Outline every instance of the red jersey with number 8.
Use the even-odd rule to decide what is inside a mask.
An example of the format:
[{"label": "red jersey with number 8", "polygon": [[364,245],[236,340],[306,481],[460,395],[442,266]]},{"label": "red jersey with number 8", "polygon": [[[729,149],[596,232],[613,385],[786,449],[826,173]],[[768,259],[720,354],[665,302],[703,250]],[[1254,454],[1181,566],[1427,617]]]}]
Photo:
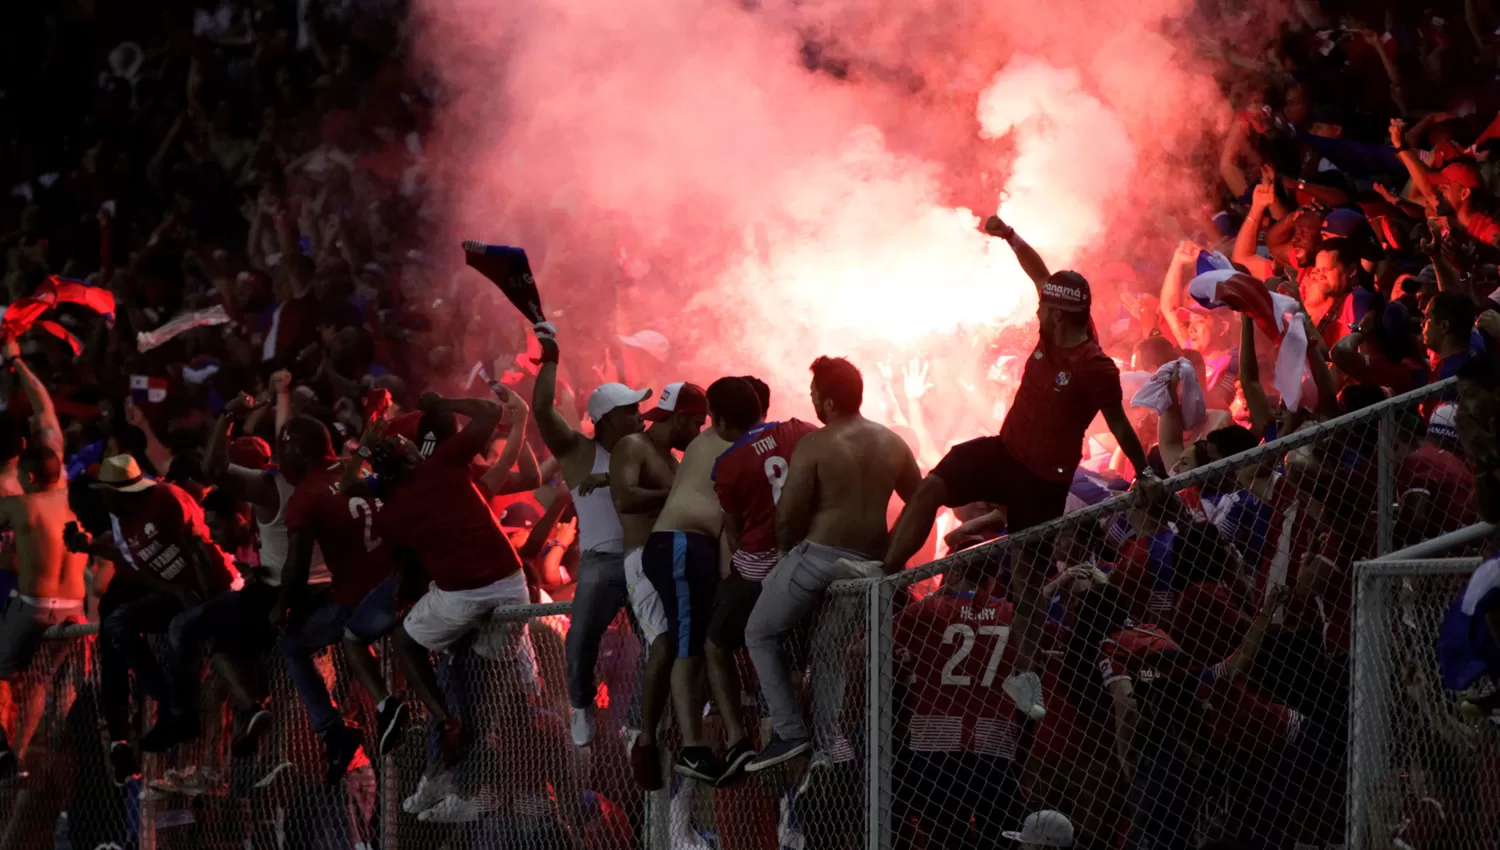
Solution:
[{"label": "red jersey with number 8", "polygon": [[1001,689],[1014,664],[1014,648],[1009,645],[1012,619],[1012,604],[998,596],[976,601],[974,593],[936,592],[904,608],[892,626],[898,666],[907,687],[907,745],[917,752],[966,752],[1014,760],[1020,729],[1015,709]]},{"label": "red jersey with number 8", "polygon": [[332,578],[331,599],[338,605],[356,605],[374,587],[391,574],[393,568],[388,548],[375,532],[374,523],[381,505],[380,500],[340,493],[338,487],[342,472],[342,463],[333,458],[319,468],[308,473],[298,484],[287,504],[285,522],[289,533],[311,535],[319,546]]},{"label": "red jersey with number 8", "polygon": [[723,510],[737,518],[740,531],[739,547],[733,555],[734,566],[747,580],[761,581],[776,563],[778,551],[775,527],[776,507],[796,444],[817,427],[795,418],[785,422],[765,423],[749,431],[717,459],[714,472],[715,487]]}]

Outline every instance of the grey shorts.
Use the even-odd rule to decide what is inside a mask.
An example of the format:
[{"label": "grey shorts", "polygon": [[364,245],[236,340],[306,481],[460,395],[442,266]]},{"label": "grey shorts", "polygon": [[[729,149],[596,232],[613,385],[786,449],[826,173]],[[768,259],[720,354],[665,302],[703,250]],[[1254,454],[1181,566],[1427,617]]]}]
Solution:
[{"label": "grey shorts", "polygon": [[0,612],[0,680],[9,680],[25,672],[42,643],[44,634],[48,628],[82,616],[83,602],[45,606],[37,606],[14,594],[8,598]]}]

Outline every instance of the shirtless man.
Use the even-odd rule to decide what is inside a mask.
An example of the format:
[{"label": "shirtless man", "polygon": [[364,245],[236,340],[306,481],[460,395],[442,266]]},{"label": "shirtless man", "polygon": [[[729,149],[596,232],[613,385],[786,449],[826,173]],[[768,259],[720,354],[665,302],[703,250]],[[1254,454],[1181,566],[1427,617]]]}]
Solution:
[{"label": "shirtless man", "polygon": [[578,518],[578,544],[582,554],[565,649],[571,710],[571,736],[576,747],[590,746],[594,737],[595,671],[600,642],[628,595],[624,564],[625,537],[608,487],[611,453],[622,438],[643,431],[640,403],[652,395],[649,389],[637,390],[618,383],[601,384],[588,398],[588,412],[596,427],[593,440],[572,428],[555,407],[559,353],[555,325],[545,322],[533,326],[541,348],[541,366],[536,378],[532,407],[542,441],[557,460],[572,496]]},{"label": "shirtless man", "polygon": [[673,645],[668,636],[667,615],[657,591],[642,569],[642,552],[671,491],[678,464],[671,451],[685,451],[701,433],[707,414],[707,396],[701,388],[689,383],[668,384],[658,405],[645,415],[655,422],[648,431],[620,439],[612,453],[609,472],[610,492],[625,534],[625,575],[636,628],[650,649],[642,677],[642,728],[631,749],[632,771],[638,783],[648,791],[662,788],[656,737],[671,683]]},{"label": "shirtless man", "polygon": [[[18,594],[6,600],[0,619],[0,684],[17,682],[41,646],[45,630],[84,613],[86,555],[68,552],[63,542],[64,528],[76,519],[68,504],[68,494],[59,456],[48,446],[34,445],[22,450],[17,467],[23,495],[0,498],[0,522],[14,529],[19,568]],[[23,751],[40,718],[39,704],[36,711],[24,711],[16,739]],[[14,770],[17,762],[4,729],[0,726],[0,776]],[[21,693],[13,693],[18,704],[26,707],[29,702]]]},{"label": "shirtless man", "polygon": [[820,357],[812,363],[811,399],[823,427],[798,441],[776,510],[778,548],[785,554],[767,577],[746,627],[746,642],[772,716],[773,736],[761,753],[745,765],[746,772],[761,771],[806,754],[811,748],[810,736],[798,704],[790,667],[780,640],[810,614],[833,581],[880,575],[868,561],[883,554],[888,544],[887,511],[893,491],[908,502],[922,478],[911,449],[894,432],[861,416],[863,385],[859,370],[844,358]]},{"label": "shirtless man", "polygon": [[[12,685],[29,666],[47,628],[84,614],[86,556],[69,553],[63,543],[63,529],[76,518],[68,507],[67,487],[61,464],[62,434],[49,392],[20,355],[16,341],[6,342],[3,353],[33,409],[33,431],[29,444],[5,468],[14,471],[15,490],[6,489],[0,501],[0,526],[13,530],[18,574],[16,595],[0,602],[0,690],[11,688],[16,704],[26,706],[29,701]],[[0,726],[0,778],[18,767],[4,728]],[[18,730],[17,741],[23,751],[40,718],[40,704],[37,711],[24,711],[25,726]]]}]

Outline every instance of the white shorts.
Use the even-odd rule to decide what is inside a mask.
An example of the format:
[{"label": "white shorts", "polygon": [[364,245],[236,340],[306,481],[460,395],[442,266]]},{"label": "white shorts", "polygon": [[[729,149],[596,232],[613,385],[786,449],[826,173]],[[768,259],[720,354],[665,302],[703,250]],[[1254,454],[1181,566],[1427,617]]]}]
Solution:
[{"label": "white shorts", "polygon": [[485,625],[496,607],[530,604],[525,576],[518,571],[512,575],[484,587],[459,591],[444,591],[431,584],[427,593],[420,598],[402,622],[406,632],[416,643],[431,651],[443,651],[475,628]]},{"label": "white shorts", "polygon": [[664,608],[655,588],[645,575],[642,564],[642,548],[636,548],[625,556],[624,566],[629,602],[641,633],[640,637],[648,644],[652,643],[659,637],[667,633],[668,623]]}]

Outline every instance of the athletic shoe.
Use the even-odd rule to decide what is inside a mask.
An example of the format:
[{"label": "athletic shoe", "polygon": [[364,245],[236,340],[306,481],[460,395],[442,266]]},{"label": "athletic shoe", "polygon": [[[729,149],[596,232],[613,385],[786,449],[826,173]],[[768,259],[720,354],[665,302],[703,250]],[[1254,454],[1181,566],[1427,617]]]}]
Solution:
[{"label": "athletic shoe", "polygon": [[573,708],[571,715],[571,735],[574,745],[579,748],[584,748],[590,746],[594,738],[595,732],[592,709],[584,708]]},{"label": "athletic shoe", "polygon": [[1010,675],[1003,683],[1004,692],[1024,715],[1031,720],[1042,720],[1046,715],[1041,680],[1036,673],[1028,671]]},{"label": "athletic shoe", "polygon": [[726,751],[723,770],[716,784],[721,788],[732,784],[743,777],[746,764],[755,757],[756,753],[750,746],[747,739],[742,739]]},{"label": "athletic shoe", "polygon": [[330,786],[337,785],[349,771],[349,767],[361,750],[362,738],[357,729],[342,725],[331,730],[325,742],[326,763],[325,784]]},{"label": "athletic shoe", "polygon": [[745,764],[744,771],[752,773],[760,771],[782,764],[806,753],[812,749],[811,741],[805,737],[791,740],[783,739],[774,733],[769,743],[760,753]]},{"label": "athletic shoe", "polygon": [[377,711],[376,726],[378,738],[378,751],[381,756],[387,755],[399,747],[402,742],[408,718],[408,709],[401,697],[391,696],[382,702]]},{"label": "athletic shoe", "polygon": [[249,758],[256,754],[260,741],[271,729],[273,720],[272,714],[263,707],[258,707],[245,712],[241,712],[241,716],[248,716],[240,732],[231,742],[231,756],[235,758]]},{"label": "athletic shoe", "polygon": [[433,777],[422,776],[415,792],[404,799],[402,803],[402,810],[409,814],[420,814],[441,802],[452,792],[452,777],[450,772],[445,771]]},{"label": "athletic shoe", "polygon": [[476,821],[485,813],[496,810],[495,806],[486,804],[480,797],[468,798],[461,797],[456,793],[449,793],[439,802],[418,814],[418,821],[437,823],[463,823]]},{"label": "athletic shoe", "polygon": [[658,746],[653,743],[642,744],[638,736],[630,750],[630,759],[633,778],[640,787],[647,791],[660,791],[664,786],[664,781],[661,774],[660,753]]},{"label": "athletic shoe", "polygon": [[685,747],[681,752],[674,768],[677,774],[704,782],[710,785],[717,784],[724,771],[724,767],[708,747]]},{"label": "athletic shoe", "polygon": [[110,744],[108,757],[110,762],[113,782],[118,787],[124,787],[134,780],[140,780],[141,770],[138,762],[129,744],[123,741],[115,741]]}]

